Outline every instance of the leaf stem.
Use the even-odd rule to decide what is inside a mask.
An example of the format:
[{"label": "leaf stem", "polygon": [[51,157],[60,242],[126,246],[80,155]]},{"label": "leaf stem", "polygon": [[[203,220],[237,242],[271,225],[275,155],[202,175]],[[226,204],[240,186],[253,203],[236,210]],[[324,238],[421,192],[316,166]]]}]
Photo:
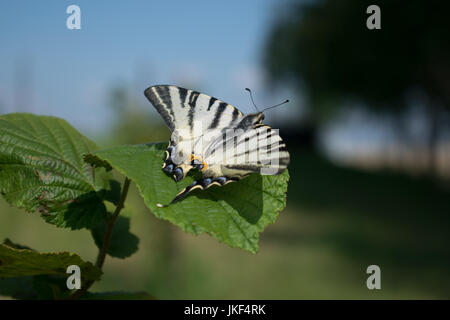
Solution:
[{"label": "leaf stem", "polygon": [[[107,223],[106,230],[102,246],[99,251],[96,262],[95,266],[102,270],[106,255],[110,245],[114,225],[121,211],[124,207],[124,205],[128,192],[129,187],[131,180],[126,176],[125,179],[120,199],[113,214],[109,219]],[[79,290],[78,290],[69,297],[69,299],[77,299],[84,295],[87,291],[92,285],[95,281],[90,280]]]}]

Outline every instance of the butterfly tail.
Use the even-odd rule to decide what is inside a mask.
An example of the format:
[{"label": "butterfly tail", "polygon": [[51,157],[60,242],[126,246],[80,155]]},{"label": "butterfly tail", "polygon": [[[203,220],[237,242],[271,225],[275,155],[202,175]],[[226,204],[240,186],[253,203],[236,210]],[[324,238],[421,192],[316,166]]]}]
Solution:
[{"label": "butterfly tail", "polygon": [[206,189],[214,185],[222,186],[230,182],[235,181],[235,179],[228,179],[225,177],[219,177],[214,179],[210,178],[206,178],[195,181],[190,185],[185,188],[177,194],[171,202],[167,205],[157,204],[157,207],[162,208],[167,207],[172,204],[181,200],[186,197],[189,193],[197,189],[205,190]]}]

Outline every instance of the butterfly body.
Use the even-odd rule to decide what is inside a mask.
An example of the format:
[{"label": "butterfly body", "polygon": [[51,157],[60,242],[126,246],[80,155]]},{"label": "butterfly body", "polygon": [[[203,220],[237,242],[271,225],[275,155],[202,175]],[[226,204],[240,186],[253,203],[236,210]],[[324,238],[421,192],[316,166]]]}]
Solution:
[{"label": "butterfly body", "polygon": [[263,124],[264,114],[260,112],[244,115],[236,108],[220,100],[196,91],[174,86],[161,85],[149,87],[144,93],[163,118],[172,133],[170,141],[162,167],[165,172],[172,175],[176,181],[182,180],[191,169],[196,168],[202,173],[203,179],[194,182],[178,194],[171,203],[181,199],[190,192],[197,189],[206,189],[214,185],[220,186],[242,179],[254,172],[262,174],[279,174],[285,170],[289,162],[289,154],[284,143],[278,133],[267,125]]}]

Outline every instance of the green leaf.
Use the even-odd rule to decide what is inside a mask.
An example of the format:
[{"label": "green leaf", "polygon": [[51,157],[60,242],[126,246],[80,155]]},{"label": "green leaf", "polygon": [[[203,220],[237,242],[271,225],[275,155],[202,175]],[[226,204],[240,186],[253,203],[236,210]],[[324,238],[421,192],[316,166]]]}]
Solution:
[{"label": "green leaf", "polygon": [[85,300],[155,300],[155,298],[149,294],[145,292],[114,292],[94,293],[88,292],[80,299]]},{"label": "green leaf", "polygon": [[56,299],[65,299],[69,297],[72,291],[67,288],[67,278],[69,274],[64,275],[66,276],[58,275],[39,275],[33,276],[32,283],[34,292],[36,293],[35,299],[45,300]]},{"label": "green leaf", "polygon": [[106,169],[108,171],[112,170],[112,168],[108,162],[97,157],[96,156],[89,153],[83,155],[83,160],[87,163],[88,163],[93,167],[97,167],[101,168],[102,167]]},{"label": "green leaf", "polygon": [[27,249],[17,249],[5,244],[0,244],[0,278],[7,278],[22,277],[40,275],[61,275],[67,278],[68,274],[66,272],[68,266],[72,265],[76,265],[80,267],[83,281],[94,280],[98,280],[101,276],[102,272],[96,267],[89,262],[85,262],[77,254],[65,252],[53,253],[41,253]]},{"label": "green leaf", "polygon": [[115,180],[111,180],[109,181],[110,187],[108,190],[102,190],[101,195],[102,199],[103,199],[110,202],[116,206],[118,205],[121,195],[121,186],[119,182]]},{"label": "green leaf", "polygon": [[10,204],[25,209],[30,212],[39,211],[45,220],[60,227],[69,227],[73,229],[89,228],[98,223],[106,217],[106,209],[99,191],[109,189],[109,176],[104,169],[95,170],[83,161],[83,154],[97,150],[95,144],[83,136],[65,121],[61,119],[53,117],[19,113],[0,116],[0,192]]},{"label": "green leaf", "polygon": [[33,277],[29,276],[29,277],[4,278],[0,278],[0,296],[7,296],[16,299],[25,299],[29,300],[32,299],[36,299],[38,295],[37,294],[33,286]]},{"label": "green leaf", "polygon": [[[107,252],[110,256],[120,258],[125,258],[130,256],[138,250],[138,246],[139,240],[136,236],[129,231],[130,225],[130,220],[128,217],[118,216],[113,229],[109,248]],[[98,248],[102,247],[105,234],[106,230],[106,226],[104,223],[96,226],[91,230],[92,235]]]},{"label": "green leaf", "polygon": [[23,249],[34,250],[30,248],[30,247],[14,243],[8,238],[6,238],[3,243],[3,244],[16,249]]},{"label": "green leaf", "polygon": [[278,176],[263,176],[254,174],[240,181],[220,187],[214,186],[206,190],[197,190],[183,200],[164,208],[157,208],[156,203],[168,204],[176,194],[186,186],[193,182],[193,178],[189,175],[184,179],[177,183],[160,169],[164,158],[164,151],[167,144],[159,144],[137,145],[124,146],[98,151],[93,154],[99,158],[96,162],[106,161],[114,168],[135,182],[148,208],[159,218],[165,219],[180,227],[185,231],[194,234],[209,233],[219,241],[224,242],[232,247],[238,247],[254,253],[258,251],[259,233],[263,231],[265,227],[275,221],[279,212],[286,206],[286,194],[289,176],[287,171]]},{"label": "green leaf", "polygon": [[7,278],[0,278],[0,296],[8,296],[15,299],[24,299],[28,300],[39,299],[43,299],[47,300],[52,299],[65,299],[69,297],[72,291],[68,289],[66,284],[68,275],[37,275],[35,276]]}]

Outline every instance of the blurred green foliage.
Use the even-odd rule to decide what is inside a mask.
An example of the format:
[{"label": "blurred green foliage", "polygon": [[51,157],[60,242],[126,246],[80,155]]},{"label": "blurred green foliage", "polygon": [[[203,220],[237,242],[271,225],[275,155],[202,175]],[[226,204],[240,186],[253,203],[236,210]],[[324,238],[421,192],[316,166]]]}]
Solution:
[{"label": "blurred green foliage", "polygon": [[[407,103],[405,96],[408,90],[416,89],[424,91],[434,102],[450,108],[450,91],[446,80],[450,75],[450,41],[447,41],[450,22],[448,15],[450,8],[449,2],[436,0],[427,1],[415,0],[410,1],[384,0],[374,2],[369,0],[346,0],[340,1],[327,0],[323,1],[295,1],[285,7],[285,11],[269,35],[265,55],[266,66],[273,81],[288,78],[299,84],[305,85],[313,102],[313,108],[319,108],[322,103],[331,104],[333,108],[339,108],[341,99],[356,97],[375,107],[381,107],[391,110],[405,107]],[[369,30],[366,26],[366,9],[373,4],[379,5],[381,12],[381,30]]]},{"label": "blurred green foliage", "polygon": [[170,135],[170,131],[164,123],[154,111],[153,115],[150,111],[151,106],[147,103],[143,105],[131,95],[128,89],[124,86],[117,85],[110,89],[108,100],[108,105],[115,117],[114,122],[111,126],[109,134],[104,141],[106,145],[137,144],[141,143],[169,141]]},{"label": "blurred green foliage", "polygon": [[[449,211],[449,192],[442,191],[428,180],[387,172],[367,172],[339,167],[317,155],[292,150],[291,182],[288,197],[288,208],[281,213],[276,224],[269,226],[261,238],[260,251],[256,256],[230,248],[208,236],[194,236],[185,234],[165,221],[155,218],[145,207],[135,188],[131,188],[125,213],[131,215],[131,231],[140,238],[140,250],[129,259],[123,260],[107,257],[102,280],[93,286],[93,291],[147,291],[157,298],[215,298],[290,299],[313,298],[446,298],[450,296]],[[88,231],[67,232],[45,223],[39,218],[13,208],[2,202],[0,218],[0,238],[14,233],[15,240],[22,243],[35,243],[35,248],[41,251],[68,250],[78,252],[86,260],[94,261],[97,251]],[[366,267],[374,263],[381,267],[382,290],[370,292],[366,287]]]},{"label": "blurred green foliage", "polygon": [[[288,81],[307,94],[310,102],[308,128],[314,135],[322,123],[331,119],[343,112],[352,104],[371,109],[375,113],[390,113],[401,119],[412,104],[424,107],[423,117],[427,123],[427,134],[415,139],[420,143],[426,140],[429,173],[435,174],[438,166],[438,145],[441,138],[448,136],[450,101],[450,43],[448,39],[450,2],[435,0],[428,1],[418,0],[405,1],[395,0],[382,0],[374,2],[370,0],[319,1],[293,1],[286,5],[267,38],[264,59],[270,80],[274,83]],[[367,8],[375,3],[380,9],[381,29],[370,30],[366,26],[366,21],[373,13],[366,13]],[[398,136],[405,137],[400,125],[395,130]]]}]

